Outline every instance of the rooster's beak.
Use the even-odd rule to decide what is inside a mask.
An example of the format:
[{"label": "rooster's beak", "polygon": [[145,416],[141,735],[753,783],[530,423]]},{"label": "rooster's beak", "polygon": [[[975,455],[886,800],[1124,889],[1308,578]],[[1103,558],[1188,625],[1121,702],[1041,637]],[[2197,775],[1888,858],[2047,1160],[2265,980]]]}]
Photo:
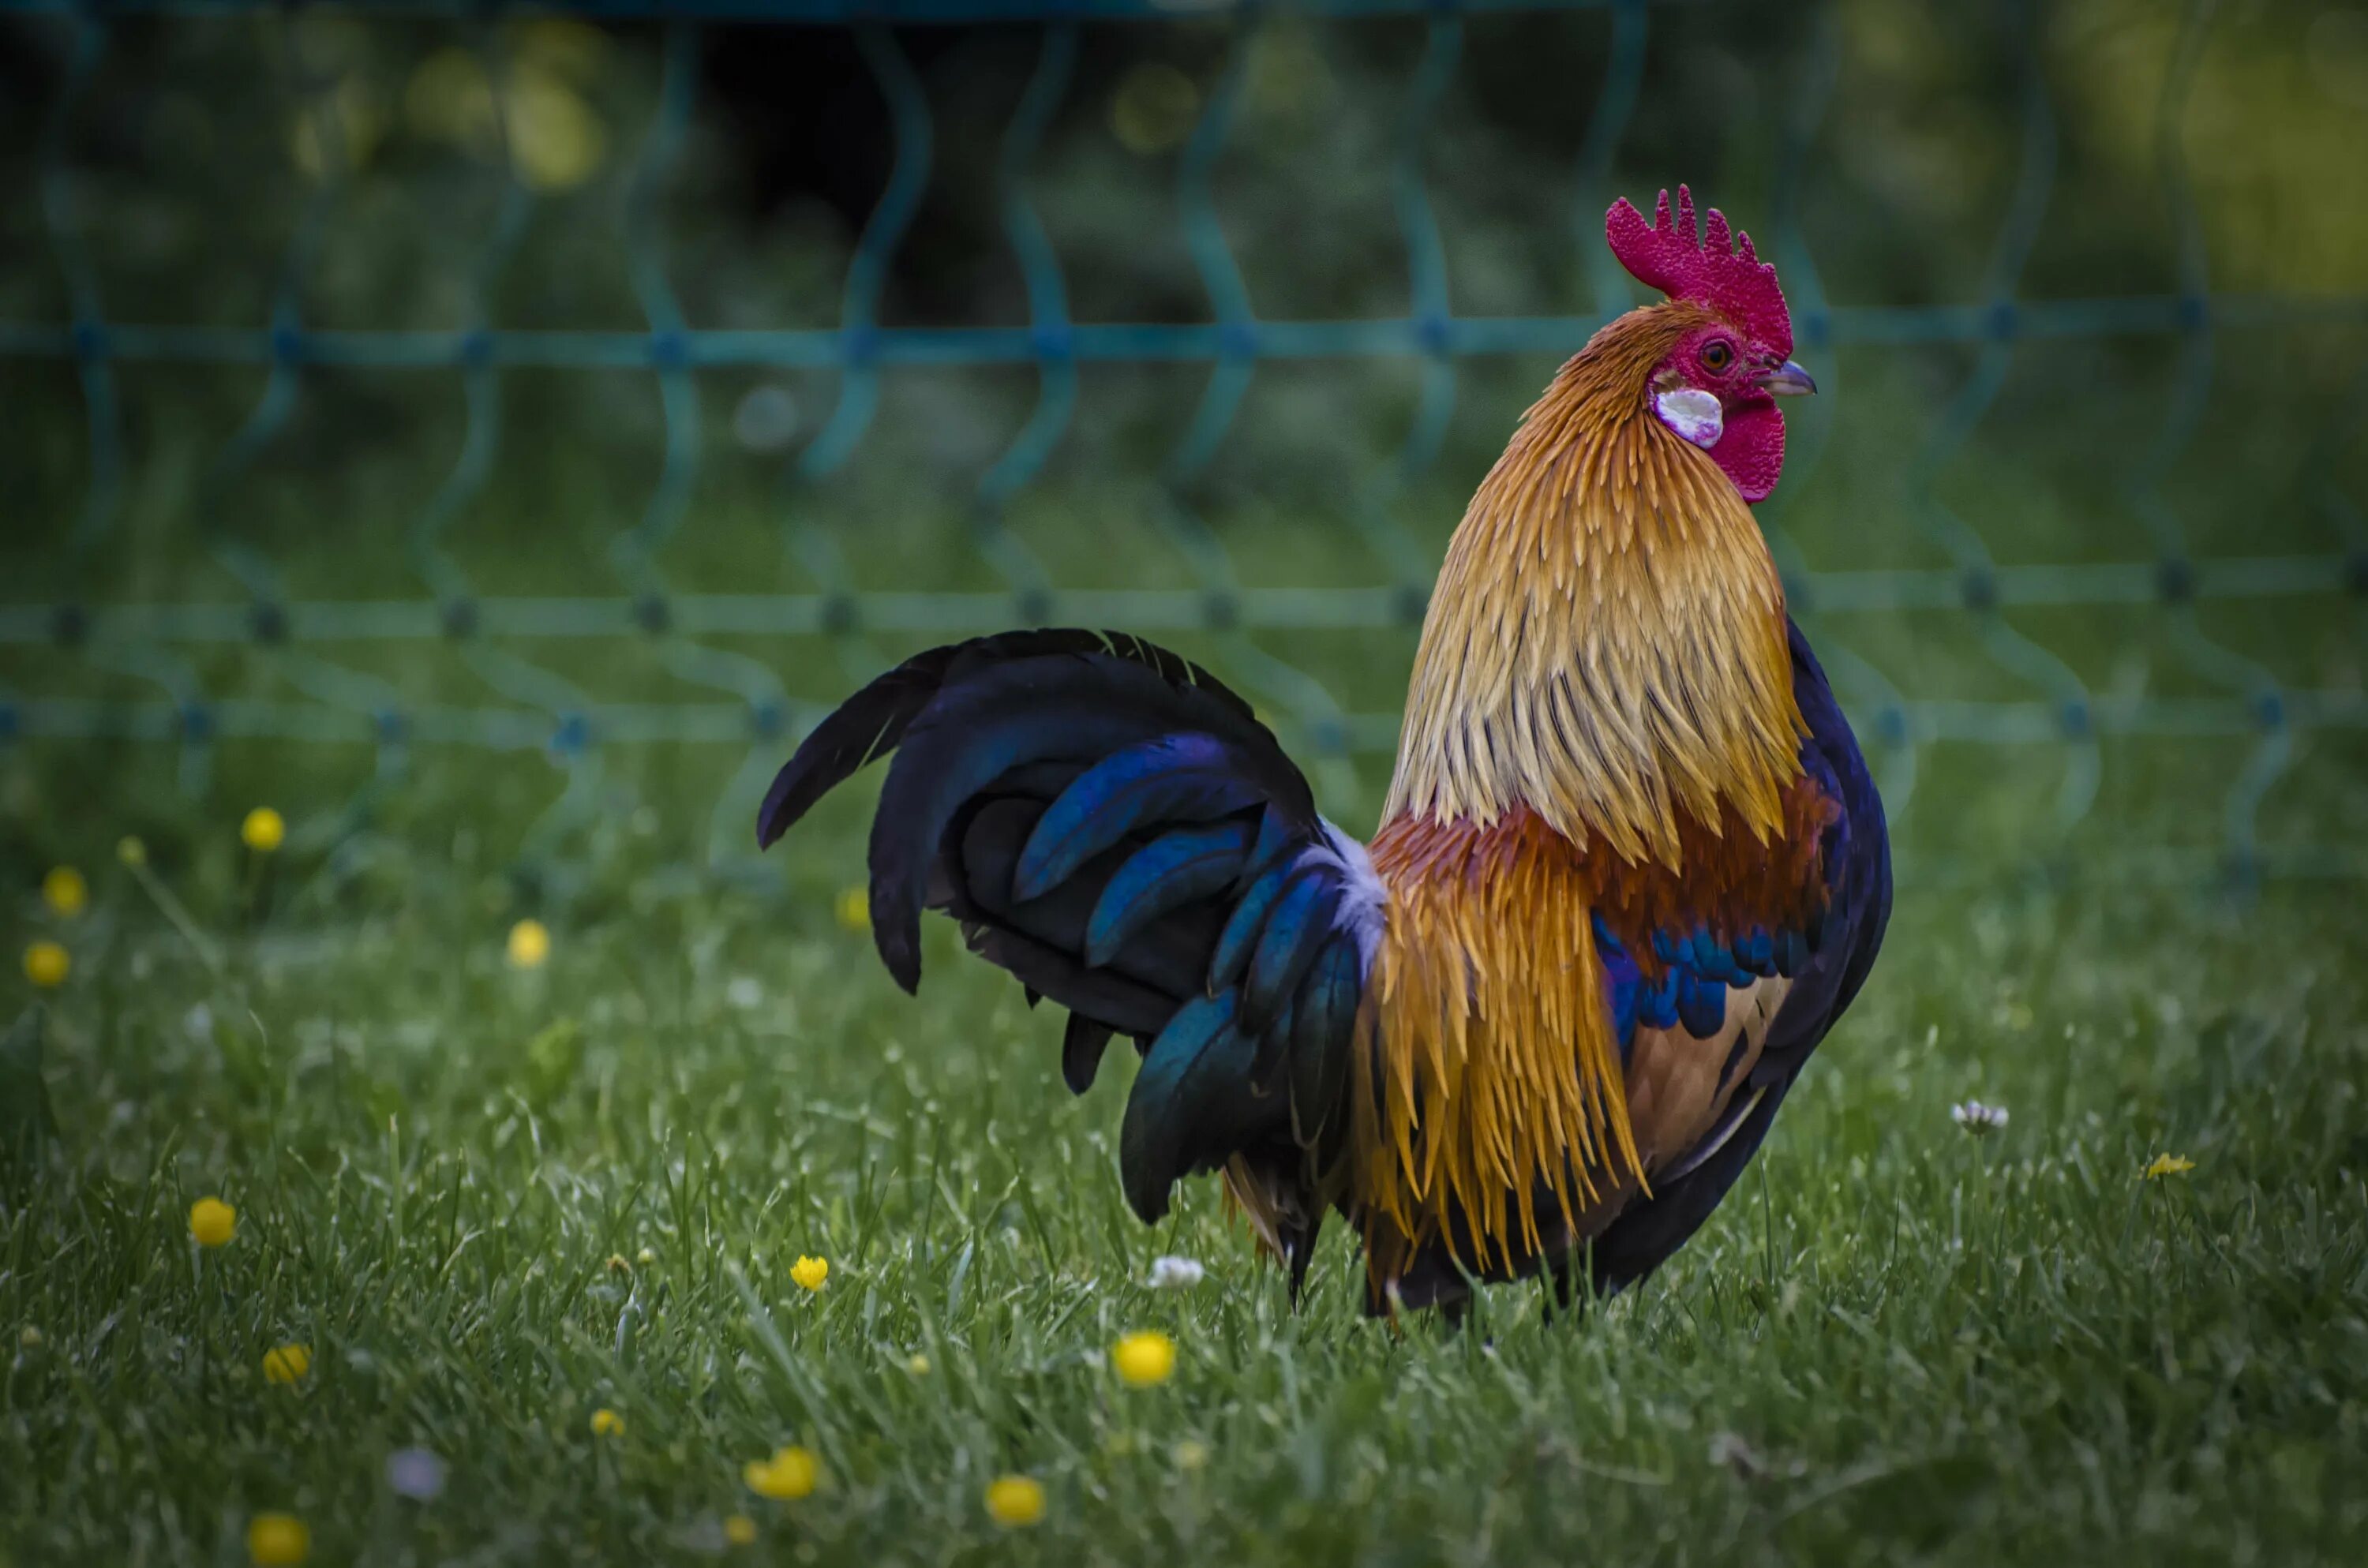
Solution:
[{"label": "rooster's beak", "polygon": [[1815,382],[1806,370],[1796,362],[1788,359],[1780,368],[1759,378],[1758,384],[1763,391],[1774,395],[1815,394],[1817,389]]}]

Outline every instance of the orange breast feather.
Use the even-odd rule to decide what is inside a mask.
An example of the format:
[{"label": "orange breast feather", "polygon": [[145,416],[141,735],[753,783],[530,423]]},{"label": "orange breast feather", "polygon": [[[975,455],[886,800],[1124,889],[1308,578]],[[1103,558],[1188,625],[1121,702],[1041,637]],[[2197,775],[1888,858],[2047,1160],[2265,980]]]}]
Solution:
[{"label": "orange breast feather", "polygon": [[1380,1262],[1436,1237],[1470,1237],[1475,1268],[1560,1249],[1599,1231],[1626,1200],[1715,1125],[1760,1047],[1789,983],[1770,980],[1730,992],[1725,1026],[1706,1040],[1678,1030],[1638,1029],[1623,1073],[1594,937],[1595,915],[1634,954],[1650,955],[1655,928],[1741,930],[1800,918],[1817,878],[1817,841],[1827,803],[1805,779],[1786,790],[1783,833],[1762,839],[1736,821],[1715,832],[1684,817],[1678,869],[1626,862],[1601,844],[1576,844],[1524,807],[1487,824],[1394,817],[1372,844],[1372,862],[1390,890],[1388,928],[1366,990],[1348,1187]]}]

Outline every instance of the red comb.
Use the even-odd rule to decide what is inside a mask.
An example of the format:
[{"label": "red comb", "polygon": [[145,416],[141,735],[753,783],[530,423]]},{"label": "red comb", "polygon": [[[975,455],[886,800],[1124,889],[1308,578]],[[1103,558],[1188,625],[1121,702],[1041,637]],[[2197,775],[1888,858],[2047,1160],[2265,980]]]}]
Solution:
[{"label": "red comb", "polygon": [[1607,214],[1606,233],[1610,248],[1634,278],[1675,298],[1695,301],[1717,310],[1743,333],[1772,351],[1789,358],[1793,342],[1789,313],[1772,266],[1759,261],[1748,235],[1736,233],[1731,246],[1729,226],[1720,210],[1710,209],[1703,236],[1697,242],[1694,208],[1689,188],[1680,185],[1674,222],[1668,190],[1660,192],[1652,225],[1625,198],[1616,200]]}]

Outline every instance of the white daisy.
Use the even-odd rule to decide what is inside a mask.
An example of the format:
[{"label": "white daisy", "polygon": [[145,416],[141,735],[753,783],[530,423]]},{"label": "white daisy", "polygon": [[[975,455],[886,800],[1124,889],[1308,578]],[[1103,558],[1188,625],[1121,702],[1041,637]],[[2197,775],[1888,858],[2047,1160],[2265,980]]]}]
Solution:
[{"label": "white daisy", "polygon": [[1190,1288],[1200,1283],[1205,1276],[1205,1267],[1197,1260],[1178,1256],[1163,1256],[1154,1261],[1146,1283],[1150,1288],[1178,1290]]},{"label": "white daisy", "polygon": [[1962,1129],[1974,1136],[1983,1136],[2004,1128],[2009,1120],[2009,1114],[2004,1108],[1982,1104],[1976,1100],[1969,1100],[1951,1107],[1951,1118]]}]

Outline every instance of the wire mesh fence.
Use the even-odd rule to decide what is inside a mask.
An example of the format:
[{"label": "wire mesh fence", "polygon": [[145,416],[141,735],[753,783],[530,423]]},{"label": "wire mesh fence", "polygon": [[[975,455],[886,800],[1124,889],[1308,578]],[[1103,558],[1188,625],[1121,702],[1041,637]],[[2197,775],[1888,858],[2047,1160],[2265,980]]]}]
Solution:
[{"label": "wire mesh fence", "polygon": [[[6,589],[1,624],[0,744],[101,741],[176,748],[183,789],[200,793],[218,750],[243,742],[370,747],[378,762],[346,822],[401,787],[418,756],[445,747],[549,756],[564,782],[518,853],[550,858],[598,807],[601,757],[661,743],[709,748],[723,784],[706,852],[713,870],[744,868],[752,801],[832,682],[784,683],[788,664],[821,665],[839,685],[881,666],[894,646],[1042,621],[1182,636],[1258,699],[1329,796],[1353,795],[1396,741],[1396,712],[1350,699],[1292,652],[1297,633],[1390,635],[1410,650],[1436,552],[1404,519],[1405,499],[1440,472],[1460,390],[1479,362],[1568,354],[1629,300],[1616,277],[1560,314],[1459,311],[1428,150],[1472,28],[1523,12],[1601,34],[1603,74],[1573,91],[1584,131],[1569,191],[1583,210],[1649,187],[1613,179],[1656,30],[1703,27],[1708,8],[1637,0],[1315,0],[1286,7],[1137,0],[597,0],[551,10],[647,27],[658,83],[615,229],[642,323],[627,330],[507,324],[493,293],[535,197],[514,173],[475,251],[468,312],[440,326],[316,324],[304,283],[340,208],[338,115],[320,117],[316,178],[287,240],[266,315],[242,325],[150,319],[107,294],[79,199],[85,127],[106,113],[102,72],[125,27],[285,26],[236,0],[0,1],[0,13],[58,44],[34,160],[40,223],[69,309],[56,319],[0,320],[0,361],[69,366],[81,389],[84,488],[72,507],[13,511],[12,528],[39,534],[41,569]],[[2156,741],[2238,753],[2209,835],[2115,836],[2119,869],[2154,879],[2356,876],[2368,866],[2340,809],[2298,834],[2265,835],[2263,804],[2308,761],[2309,742],[2368,727],[2358,679],[2298,683],[2213,629],[2214,607],[2237,604],[2340,619],[2368,586],[2368,527],[2346,488],[2357,398],[2304,399],[2313,428],[2283,445],[2258,494],[2289,518],[2248,553],[2193,550],[2180,472],[2204,423],[2225,346],[2300,330],[2368,343],[2368,294],[2218,289],[2187,172],[2183,122],[2216,18],[2203,4],[2182,12],[2151,118],[2169,230],[2165,288],[2027,295],[2021,278],[2049,219],[2059,131],[2038,43],[2003,98],[2020,152],[1975,293],[1944,301],[1828,300],[1801,214],[1846,20],[1827,9],[1787,60],[1760,231],[1792,297],[1803,358],[1946,352],[1956,372],[1901,460],[1900,518],[1930,557],[1917,565],[1813,564],[1783,494],[1764,517],[1792,595],[1904,816],[1936,747],[2049,752],[2060,764],[2050,790],[2014,802],[2056,843],[2095,810],[2115,744]],[[719,26],[846,29],[887,114],[894,161],[852,247],[829,325],[768,325],[697,320],[670,277],[667,183],[699,110],[702,39]],[[895,379],[1002,368],[1035,377],[1026,414],[974,480],[958,544],[991,574],[975,587],[889,586],[855,564],[826,502],[790,507],[784,535],[803,581],[796,591],[746,590],[670,568],[676,548],[701,528],[702,377],[749,371],[828,375],[828,411],[786,462],[803,496],[872,461],[883,387]],[[1422,29],[1392,104],[1388,186],[1407,307],[1395,315],[1261,315],[1226,220],[1220,178],[1249,77],[1249,40],[1282,15]],[[1087,319],[1030,183],[1094,30],[1180,21],[1225,33],[1218,68],[1174,152],[1171,214],[1207,306],[1198,321]],[[2170,346],[2169,374],[2118,480],[2147,547],[2124,558],[2032,563],[1999,559],[1984,523],[1950,505],[1942,475],[1965,457],[2026,350],[2144,338]],[[357,597],[309,597],[227,504],[324,377],[432,378],[462,409],[457,447],[403,529],[409,575]],[[490,590],[457,550],[506,447],[505,385],[529,371],[646,376],[663,413],[655,480],[606,551],[615,590],[595,595]],[[1298,366],[1352,379],[1377,364],[1410,368],[1415,395],[1395,450],[1331,521],[1349,582],[1264,581],[1191,499],[1260,381]],[[882,298],[950,132],[911,61],[912,30],[982,21],[1028,26],[1033,65],[996,137],[994,219],[1023,280],[1026,320],[1002,324],[893,322]],[[1006,521],[1074,436],[1098,372],[1142,365],[1191,369],[1204,379],[1151,483],[1151,526],[1182,568],[1164,585],[1098,586]],[[259,375],[260,392],[190,491],[186,525],[233,593],[129,601],[104,592],[105,562],[140,460],[124,415],[124,377],[175,367]],[[2147,615],[2182,679],[2102,685],[2032,629],[2032,615]],[[2000,696],[1924,691],[1854,636],[1864,617],[1956,625],[1999,676]],[[539,8],[390,0],[339,8],[367,26],[450,25],[503,80],[495,18]],[[578,650],[625,647],[681,684],[678,697],[619,702],[574,677]],[[383,665],[427,643],[452,649],[493,699],[419,700]],[[78,662],[143,685],[145,695],[89,695],[59,672]],[[272,679],[223,677],[209,650],[251,649]],[[1786,474],[1796,494],[1821,461],[1814,431]],[[2040,9],[2008,8],[2006,26],[2036,40]],[[336,91],[293,64],[299,94]],[[1951,874],[1941,853],[1909,869]]]}]

